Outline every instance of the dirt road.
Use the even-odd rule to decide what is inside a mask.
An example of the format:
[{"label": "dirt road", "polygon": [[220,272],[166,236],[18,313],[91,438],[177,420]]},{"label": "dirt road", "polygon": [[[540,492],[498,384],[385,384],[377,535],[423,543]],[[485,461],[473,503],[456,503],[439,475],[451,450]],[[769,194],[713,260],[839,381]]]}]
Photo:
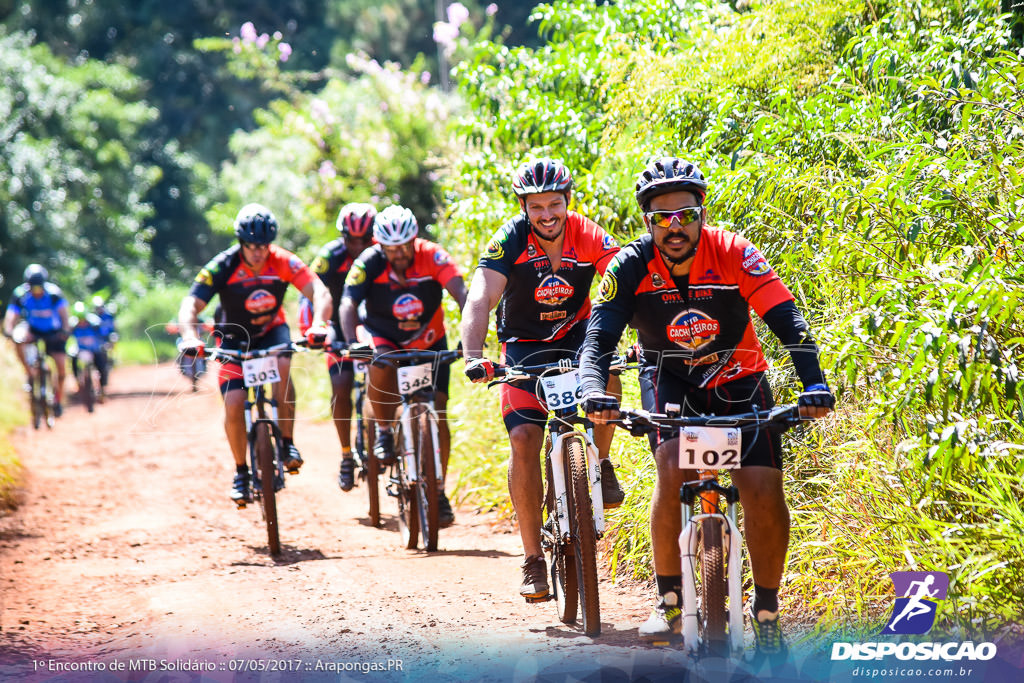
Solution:
[{"label": "dirt road", "polygon": [[557,620],[551,604],[527,605],[515,594],[520,578],[519,537],[493,517],[459,509],[457,525],[442,531],[438,553],[401,550],[391,500],[384,501],[386,529],[368,527],[363,487],[344,495],[334,483],[339,446],[331,423],[300,419],[296,440],[308,463],[279,496],[283,554],[271,559],[258,508],[237,511],[225,497],[232,472],[221,426],[221,405],[211,376],[195,395],[171,366],[116,369],[109,400],[92,415],[72,404],[52,432],[20,431],[15,442],[29,474],[24,504],[17,513],[0,520],[2,564],[0,679],[41,680],[531,680],[575,680],[600,670],[620,681],[648,676],[677,680],[685,659],[678,650],[653,650],[636,644],[636,626],[647,615],[649,594],[602,583],[603,635],[593,640]]}]

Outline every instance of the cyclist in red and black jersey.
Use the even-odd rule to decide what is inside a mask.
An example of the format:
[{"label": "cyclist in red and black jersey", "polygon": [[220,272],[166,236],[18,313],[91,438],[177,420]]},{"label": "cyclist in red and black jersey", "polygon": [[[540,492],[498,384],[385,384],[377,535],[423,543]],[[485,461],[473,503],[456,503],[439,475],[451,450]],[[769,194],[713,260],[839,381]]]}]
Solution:
[{"label": "cyclist in red and black jersey", "polygon": [[[342,237],[325,244],[312,263],[312,268],[327,287],[335,305],[340,304],[346,279],[354,261],[373,242],[372,229],[377,210],[372,205],[363,203],[349,203],[342,207],[335,224]],[[332,388],[332,411],[342,450],[338,479],[339,486],[344,492],[353,489],[355,465],[351,448],[352,391],[354,378],[352,362],[328,351],[327,361]],[[334,339],[344,339],[339,316],[333,322]]]},{"label": "cyclist in red and black jersey", "polygon": [[[376,355],[398,349],[443,350],[448,349],[442,304],[443,291],[447,291],[461,308],[465,305],[466,292],[462,273],[445,250],[438,245],[419,238],[417,221],[409,209],[397,205],[388,207],[376,215],[373,231],[376,244],[363,252],[353,264],[347,279],[340,309],[341,325],[349,345],[358,345],[357,328],[361,323],[370,337]],[[367,393],[377,430],[374,453],[385,464],[390,464],[395,458],[392,426],[398,404],[397,373],[393,365],[370,363]],[[435,377],[435,406],[439,419],[439,435],[443,478],[446,473],[450,447],[450,435],[446,415],[450,367],[444,364],[437,369]],[[442,487],[439,499],[439,517],[442,527],[454,523],[454,512]]]},{"label": "cyclist in red and black jersey", "polygon": [[[321,346],[328,336],[332,305],[329,291],[297,256],[273,244],[279,226],[270,210],[260,204],[248,204],[241,209],[235,221],[235,233],[239,243],[218,254],[198,274],[178,313],[181,338],[179,348],[185,353],[202,353],[203,343],[198,336],[199,314],[216,294],[221,298],[216,333],[223,348],[256,350],[290,342],[290,333],[282,308],[283,298],[290,284],[314,302],[314,320],[306,336],[311,347]],[[238,504],[250,502],[249,469],[246,460],[246,436],[243,410],[246,396],[240,363],[222,362],[218,380],[225,405],[225,429],[236,467],[230,498]],[[277,357],[281,381],[274,385],[282,434],[282,464],[291,473],[297,473],[303,461],[293,442],[295,391],[289,379],[290,359],[286,354]]]},{"label": "cyclist in red and black jersey", "polygon": [[[504,225],[492,238],[475,271],[461,327],[468,379],[484,383],[493,377],[493,365],[482,354],[491,309],[497,308],[497,334],[502,346],[502,362],[509,364],[542,364],[577,357],[591,310],[589,294],[595,273],[603,273],[619,247],[599,225],[568,209],[573,181],[566,165],[550,158],[522,164],[513,177],[513,188],[523,212]],[[541,545],[542,482],[539,461],[548,411],[537,396],[535,382],[502,385],[500,396],[504,423],[509,434],[512,453],[508,475],[510,492],[524,546],[523,583],[519,593],[530,600],[548,594],[547,569]],[[606,508],[619,506],[624,497],[607,456],[614,429],[598,427],[594,435],[601,459],[602,491]],[[608,391],[618,393],[618,379],[613,378]]]},{"label": "cyclist in red and black jersey", "polygon": [[[767,366],[748,312],[752,307],[789,351],[804,390],[799,400],[803,417],[821,418],[831,411],[835,400],[827,387],[807,325],[787,289],[758,250],[742,236],[706,225],[706,181],[697,166],[672,156],[651,162],[638,178],[635,195],[649,233],[626,245],[608,268],[599,288],[599,298],[587,331],[581,359],[586,413],[597,422],[617,417],[618,400],[603,393],[610,357],[627,323],[637,329],[642,352],[641,393],[645,410],[664,412],[666,403],[680,403],[684,414],[734,414],[775,405],[764,372]],[[777,594],[783,571],[789,531],[789,512],[784,498],[780,436],[761,433],[744,435],[744,450],[754,441],[741,469],[733,470],[732,479],[740,493],[755,592],[752,613],[758,651],[771,655],[786,651],[778,621]],[[651,507],[651,534],[659,601],[650,619],[639,629],[641,637],[661,639],[680,630],[681,581],[678,539],[682,525],[678,493],[683,482],[696,478],[677,467],[678,439],[672,434],[658,434],[651,441],[658,471]]]}]

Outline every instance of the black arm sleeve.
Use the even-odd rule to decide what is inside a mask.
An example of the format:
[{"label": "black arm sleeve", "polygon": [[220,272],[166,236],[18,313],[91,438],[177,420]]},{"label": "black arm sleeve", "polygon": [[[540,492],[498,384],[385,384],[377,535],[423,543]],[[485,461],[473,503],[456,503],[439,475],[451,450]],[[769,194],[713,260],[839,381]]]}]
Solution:
[{"label": "black arm sleeve", "polygon": [[818,358],[818,349],[811,336],[808,324],[791,299],[775,306],[765,313],[762,318],[772,332],[777,336],[791,356],[795,371],[805,388],[817,384],[826,384]]},{"label": "black arm sleeve", "polygon": [[617,314],[613,311],[598,305],[594,310],[588,324],[586,335],[580,358],[580,371],[583,396],[593,393],[605,393],[607,386],[612,355],[629,319]]}]

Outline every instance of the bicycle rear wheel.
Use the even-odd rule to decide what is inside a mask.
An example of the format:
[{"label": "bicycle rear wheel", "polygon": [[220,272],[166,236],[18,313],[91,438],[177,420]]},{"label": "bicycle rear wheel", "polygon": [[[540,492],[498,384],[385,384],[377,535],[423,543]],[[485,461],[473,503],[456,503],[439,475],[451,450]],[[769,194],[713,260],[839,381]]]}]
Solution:
[{"label": "bicycle rear wheel", "polygon": [[561,622],[571,624],[576,622],[579,597],[575,556],[571,547],[566,545],[557,536],[557,525],[555,524],[556,508],[551,462],[550,444],[546,450],[545,464],[547,488],[545,502],[547,513],[547,520],[544,533],[548,534],[552,587],[554,594],[558,616]]},{"label": "bicycle rear wheel", "polygon": [[276,555],[280,553],[280,542],[276,503],[275,478],[276,469],[275,458],[276,446],[270,423],[263,421],[259,421],[254,425],[255,437],[252,443],[257,469],[253,476],[260,478],[260,490],[258,494],[268,534],[268,547],[271,554]]},{"label": "bicycle rear wheel", "polygon": [[727,621],[726,602],[727,589],[722,529],[718,519],[714,518],[704,518],[699,525],[696,555],[696,563],[699,570],[699,579],[697,590],[699,604],[698,615],[698,627],[701,640],[708,653],[714,656],[725,656],[728,652],[728,643],[726,635],[726,625]]},{"label": "bicycle rear wheel", "polygon": [[363,417],[362,409],[357,401],[357,427],[355,437],[355,445],[356,457],[358,457],[368,493],[368,516],[371,526],[380,527],[380,502],[379,479],[381,471],[380,461],[368,450],[368,444],[372,444],[375,432],[374,423],[369,417]]},{"label": "bicycle rear wheel", "polygon": [[438,474],[436,468],[434,442],[434,434],[437,427],[426,406],[421,405],[414,409],[420,411],[412,416],[415,433],[414,442],[417,446],[416,459],[418,470],[418,481],[415,487],[421,532],[424,550],[436,551],[438,542],[439,516]]},{"label": "bicycle rear wheel", "polygon": [[588,475],[585,445],[581,437],[572,436],[564,441],[566,466],[565,470],[569,476],[568,494],[570,523],[574,527],[572,535],[579,595],[582,611],[584,633],[589,636],[598,636],[601,630],[596,557],[596,532],[590,495],[590,484]]},{"label": "bicycle rear wheel", "polygon": [[37,379],[33,378],[30,385],[30,403],[32,415],[32,424],[34,429],[40,429],[45,410],[45,395],[39,391],[39,383]]},{"label": "bicycle rear wheel", "polygon": [[45,353],[40,353],[38,374],[39,378],[38,393],[42,418],[48,429],[52,429],[55,422],[55,413],[51,396],[52,389],[49,384],[50,376],[50,372]]}]

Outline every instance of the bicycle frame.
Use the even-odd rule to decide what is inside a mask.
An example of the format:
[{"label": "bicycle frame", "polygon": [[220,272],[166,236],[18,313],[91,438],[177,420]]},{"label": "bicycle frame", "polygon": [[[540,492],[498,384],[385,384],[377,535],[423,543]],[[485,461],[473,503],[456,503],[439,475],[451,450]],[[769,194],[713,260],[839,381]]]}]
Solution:
[{"label": "bicycle frame", "polygon": [[570,438],[579,438],[584,441],[595,528],[598,538],[604,537],[605,525],[603,498],[601,484],[599,455],[591,435],[591,428],[584,431],[574,429],[571,425],[575,416],[571,414],[559,416],[557,412],[549,422],[550,446],[547,452],[547,457],[551,463],[553,481],[549,482],[554,488],[556,505],[555,523],[562,542],[569,542],[569,527],[566,476],[562,459],[550,456],[562,452],[563,442]]}]

